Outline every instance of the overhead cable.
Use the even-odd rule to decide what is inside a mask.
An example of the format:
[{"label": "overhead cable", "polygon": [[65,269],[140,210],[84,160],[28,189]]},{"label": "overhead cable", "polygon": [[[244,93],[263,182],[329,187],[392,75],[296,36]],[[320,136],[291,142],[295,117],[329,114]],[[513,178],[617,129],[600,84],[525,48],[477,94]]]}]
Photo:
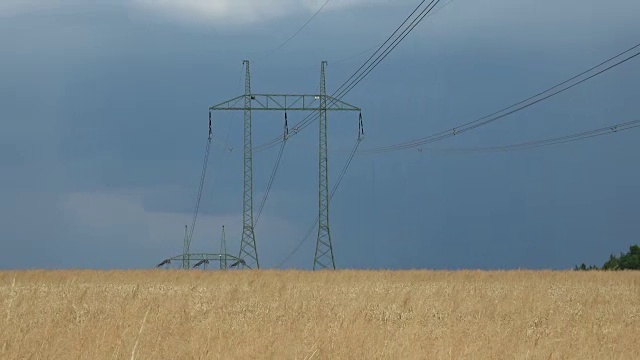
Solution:
[{"label": "overhead cable", "polygon": [[309,25],[310,22],[314,20],[317,16],[326,6],[331,0],[326,0],[322,6],[299,28],[288,38],[282,43],[267,54],[253,62],[261,61],[269,57],[282,48],[292,40]]},{"label": "overhead cable", "polygon": [[282,143],[277,156],[271,175],[264,194],[258,209],[254,225],[256,227],[259,220],[264,207],[267,201],[269,194],[274,182],[283,154],[285,148],[288,131],[287,122],[287,117],[285,112],[285,131],[284,135],[285,139]]},{"label": "overhead cable", "polygon": [[[332,188],[329,199],[331,200],[337,191],[347,171],[351,164],[360,144],[364,138],[363,136],[362,123],[360,123],[359,130],[359,135],[339,176],[336,182]],[[313,231],[317,227],[318,221],[317,217],[314,222],[305,235],[296,245],[293,249],[276,267],[280,268],[289,261],[292,257],[310,237]]]},{"label": "overhead cable", "polygon": [[610,135],[635,128],[640,126],[640,120],[636,120],[628,122],[611,125],[595,129],[558,137],[539,140],[534,140],[521,143],[501,146],[461,148],[428,148],[424,149],[420,148],[421,151],[432,152],[467,153],[482,153],[505,152],[556,145],[576,141],[597,137],[605,135]]},{"label": "overhead cable", "polygon": [[[622,56],[627,54],[640,47],[640,43],[604,61],[599,64],[545,90],[516,103],[478,119],[462,124],[451,129],[423,137],[395,144],[365,149],[360,153],[378,153],[402,150],[416,147],[437,141],[469,131],[488,124],[506,117],[568,90],[589,80],[614,68],[640,55],[640,52],[635,52],[625,57]],[[622,57],[624,58],[604,68],[599,70],[604,65]],[[591,72],[598,70],[594,73]]]},{"label": "overhead cable", "polygon": [[[330,61],[333,64],[342,63],[358,57],[365,54],[370,52],[382,45],[382,43],[379,43],[367,49],[356,54],[341,58],[342,59]],[[427,18],[435,15],[456,0],[449,0],[448,2],[432,11],[427,17]]]},{"label": "overhead cable", "polygon": [[[441,0],[432,0],[423,8],[427,0],[422,0],[415,8],[396,29],[360,67],[334,92],[331,96],[339,100],[347,94],[365,78],[383,60],[403,41],[406,37],[434,8]],[[294,131],[293,135],[298,133],[319,118],[317,113],[311,113],[293,127]],[[255,147],[254,151],[259,152],[270,148],[278,144],[284,139],[281,135],[269,141]],[[408,22],[409,24],[405,27]]]}]

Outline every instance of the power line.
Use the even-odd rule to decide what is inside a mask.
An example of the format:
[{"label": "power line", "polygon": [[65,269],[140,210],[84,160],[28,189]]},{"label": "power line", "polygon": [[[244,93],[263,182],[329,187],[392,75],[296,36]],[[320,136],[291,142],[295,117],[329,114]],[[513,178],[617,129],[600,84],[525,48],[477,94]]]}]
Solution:
[{"label": "power line", "polygon": [[[345,62],[370,52],[379,47],[383,43],[379,43],[363,51],[356,54],[345,57],[338,60],[329,61],[331,62],[329,63],[335,64]],[[456,0],[449,0],[447,3],[431,12],[427,18],[433,16],[437,13],[439,12]]]},{"label": "power line", "polygon": [[[332,188],[330,195],[330,200],[332,199],[341,183],[356,153],[361,142],[365,138],[359,136],[355,143],[347,160],[336,182]],[[296,253],[312,234],[318,223],[318,217],[316,219],[305,235],[302,239],[294,248],[276,267],[281,268],[284,264],[290,260],[292,256]]]},{"label": "power line", "polygon": [[521,143],[501,146],[482,147],[472,148],[447,148],[441,149],[433,148],[423,149],[426,151],[441,152],[464,153],[480,153],[503,152],[527,149],[546,146],[550,146],[587,139],[600,136],[613,134],[638,127],[640,127],[640,120],[636,120],[628,122],[616,124],[596,129],[581,132],[563,136],[545,139],[529,141]]},{"label": "power line", "polygon": [[[356,86],[396,48],[399,44],[433,9],[441,0],[432,0],[395,39],[391,42],[369,66],[365,67],[369,62],[398,32],[407,23],[427,0],[422,0],[418,5],[401,24],[375,52],[371,55],[367,61],[335,91],[332,97],[336,96],[339,99],[347,94]],[[337,190],[357,151],[362,138],[362,123],[360,118],[358,139],[339,177],[330,194],[330,200]],[[280,267],[289,260],[308,238],[318,222],[317,219],[314,224],[303,239],[294,249],[277,267]],[[311,118],[312,113],[294,127],[294,134],[300,131],[313,122],[318,117]],[[268,143],[266,147],[262,146],[262,150],[272,147],[280,141],[284,141],[284,137],[278,137]],[[365,69],[362,73],[358,74],[364,67]]]},{"label": "power line", "polygon": [[187,243],[190,245],[198,215],[202,194],[207,168],[211,145],[211,129],[209,135],[206,145],[204,158],[202,168],[198,192],[197,191],[196,203],[194,213],[192,219],[192,223],[189,234],[187,238]]},{"label": "power line", "polygon": [[[393,32],[378,48],[348,79],[342,83],[336,91],[331,95],[334,97],[344,88],[347,83],[355,77],[371,60],[394,36],[411,18],[420,8],[427,0],[422,0],[416,7]],[[316,120],[318,114],[311,114],[294,126],[294,134],[300,131],[311,123]],[[280,141],[282,137],[278,137],[271,141],[271,143],[275,142],[276,143]],[[434,0],[432,0],[426,9],[432,4]],[[385,51],[391,47],[393,43],[387,47]],[[310,118],[315,115],[313,119]],[[346,94],[342,94],[343,97]]]},{"label": "power line", "polygon": [[[531,141],[522,143],[503,146],[499,146],[478,148],[460,148],[438,149],[424,149],[430,151],[472,153],[489,152],[496,152],[511,151],[545,146],[549,146],[587,139],[600,136],[613,134],[635,128],[640,127],[640,119],[634,121],[626,122],[564,136],[547,139]],[[317,225],[317,219],[307,232],[305,236],[294,248],[276,267],[281,268],[296,253],[307,240]],[[332,190],[331,197],[333,197],[343,178],[357,150],[360,140],[358,140],[347,161],[337,181]]]},{"label": "power line", "polygon": [[[501,150],[542,146],[559,144],[561,143],[599,136],[616,131],[621,131],[640,126],[633,122],[631,123],[619,124],[614,126],[562,137],[521,144],[513,145],[507,148],[499,149]],[[523,109],[557,94],[565,91],[621,64],[639,55],[640,53],[636,53],[594,74],[571,85],[517,109],[497,117],[478,123],[480,121],[488,118],[486,117],[467,124],[472,126],[461,131],[467,131],[478,127]],[[526,102],[538,96],[542,95],[567,83],[631,51],[640,45],[639,44],[588,70],[536,95],[493,114],[494,115]],[[315,223],[306,236],[282,262],[277,266],[280,267],[286,263],[308,238],[310,234],[315,226]],[[349,165],[355,152],[353,152],[343,170],[342,177]],[[455,135],[455,130],[450,134],[446,133],[442,135],[446,137]],[[352,82],[354,87],[358,82]],[[434,139],[434,141],[444,138],[444,137]],[[487,151],[486,149],[480,151]],[[357,148],[353,150],[357,151]]]},{"label": "power line", "polygon": [[285,112],[284,134],[283,132],[284,141],[282,143],[273,168],[266,190],[258,210],[256,218],[254,225],[257,225],[271,189],[273,185],[283,154],[288,137],[289,133],[287,113]]},{"label": "power line", "polygon": [[268,183],[263,197],[258,209],[254,225],[256,227],[260,217],[263,209],[265,205],[274,182],[276,174],[279,168],[280,163],[282,158],[286,143],[284,140],[282,143],[275,163]]},{"label": "power line", "polygon": [[[380,50],[389,40],[389,39],[346,81],[340,87],[334,94],[338,94],[338,98],[345,95],[361,82],[374,68],[390,54],[395,48],[428,14],[434,8],[429,6],[435,2],[433,0],[400,34],[395,40],[380,53],[376,59],[365,68],[367,64]],[[526,105],[517,111],[523,109],[546,99],[559,93],[563,92],[608,70],[623,63],[640,54],[640,52],[627,58],[578,82],[534,102]],[[308,238],[317,224],[317,220],[302,240],[286,258],[277,266],[280,267],[286,263]],[[336,189],[350,164],[359,144],[358,141],[344,168],[340,178],[333,190],[332,195]],[[472,127],[461,131],[467,131],[483,125],[513,113],[514,112],[510,112],[499,117],[479,124],[472,123],[483,121],[483,117],[471,123]],[[298,132],[315,120],[309,116],[295,126]],[[264,148],[268,148],[276,145],[281,138],[277,138],[265,144]],[[570,141],[575,141],[576,137],[571,137],[563,139],[555,139],[555,143]],[[401,25],[401,28],[417,10],[417,7]],[[583,138],[597,136],[597,134],[582,134]],[[560,84],[540,94],[544,94],[562,85]],[[455,128],[451,134],[445,133],[444,136],[452,136],[456,134]],[[395,35],[400,28],[400,26],[391,36]],[[426,1],[423,1],[417,6],[419,7]],[[633,50],[631,49],[622,54]],[[530,143],[529,146],[535,146]],[[440,1],[438,0],[434,6]],[[358,74],[363,69],[362,73]]]},{"label": "power line", "polygon": [[[634,121],[626,123],[618,124],[598,129],[551,139],[540,140],[500,147],[469,149],[458,149],[457,151],[472,152],[507,151],[536,147],[553,145],[595,137],[631,129],[636,127],[640,127],[640,121]],[[532,105],[571,88],[619,65],[639,55],[640,53],[636,53],[578,82],[540,99],[534,102],[496,118],[487,120],[468,129],[464,129],[461,131],[467,131],[491,122]],[[538,94],[533,96],[529,100],[557,88],[582,75],[618,57],[631,51],[640,45],[639,44],[594,67],[576,76]],[[302,245],[308,238],[317,224],[317,220],[306,235],[278,266],[279,268],[283,265],[299,250]],[[331,197],[339,185],[355,154],[360,141],[358,141],[351,154],[337,182],[332,191]],[[526,100],[514,105],[523,104]],[[468,123],[469,124],[476,123],[478,120]],[[513,108],[513,105],[505,109]],[[484,117],[479,120],[488,118]],[[502,110],[496,113],[504,111]],[[455,149],[450,150],[456,151]]]},{"label": "power line", "polygon": [[[475,120],[458,126],[448,130],[424,137],[401,143],[366,149],[360,152],[364,153],[373,152],[396,151],[414,147],[441,140],[458,134],[462,132],[468,131],[487,124],[512,114],[565,91],[607,71],[639,55],[639,53],[635,53],[627,58],[576,83],[531,103],[525,105],[513,111],[497,116],[495,116],[510,109],[526,103],[534,99],[568,83],[594,70],[611,61],[640,47],[639,43],[630,48],[568,79],[545,90],[500,110]],[[277,138],[259,147],[259,151],[267,149],[276,145],[281,138]],[[306,119],[296,125],[300,130],[305,128],[310,123],[316,119]]]},{"label": "power line", "polygon": [[[471,153],[511,151],[545,146],[549,146],[587,139],[600,136],[613,134],[619,132],[635,128],[640,127],[640,120],[637,120],[618,124],[605,127],[564,136],[509,145],[479,148],[460,148],[438,149],[425,149],[429,151],[456,152]],[[288,255],[276,266],[280,269],[295,254],[308,239],[317,224],[317,219],[304,237]],[[353,149],[337,183],[333,186],[331,198],[337,189],[357,150],[358,145],[361,141],[358,141]]]},{"label": "power line", "polygon": [[[363,77],[362,73],[358,75],[358,74],[371,60],[380,50],[386,44],[393,38],[396,34],[419,9],[427,0],[422,0],[420,3],[401,24],[374,53],[353,74],[338,88],[334,94],[340,93],[343,97],[344,93],[348,93],[349,91],[342,90],[345,86],[350,80],[354,79],[350,84],[356,81],[358,78]],[[402,41],[405,37],[401,37],[408,29],[412,30],[414,29],[410,27],[415,23],[417,26],[416,20],[421,21],[420,17],[428,10],[432,10],[434,8],[430,6],[435,3],[434,7],[441,0],[431,0],[431,1],[408,26],[401,32],[399,36],[394,39],[388,47],[378,56],[374,62],[380,58],[385,52],[391,48],[392,51],[395,47],[394,44]],[[372,62],[363,72],[367,71],[373,64]],[[359,76],[355,79],[356,75]],[[337,96],[340,97],[340,95]]]},{"label": "power line", "polygon": [[[354,88],[390,54],[429,13],[439,2],[441,0],[432,0],[425,9],[423,9],[405,29],[392,41],[390,45],[385,48],[376,58],[376,59],[365,68],[365,66],[380,50],[376,51],[348,80],[343,83],[333,95],[338,99],[340,99],[345,96]],[[383,45],[387,43],[397,32],[414,14],[418,9],[417,7],[403,23],[389,38]],[[306,122],[298,127],[300,131],[312,124],[316,120],[309,118]],[[363,72],[354,77],[354,76],[364,68]],[[427,0],[423,0],[419,6],[426,1]],[[345,87],[348,82],[349,84]]]},{"label": "power line", "polygon": [[283,265],[288,262],[291,258],[301,247],[308,239],[311,235],[316,227],[318,223],[318,219],[316,219],[313,224],[309,229],[306,234],[303,238],[296,246],[276,267],[277,268],[282,268]]},{"label": "power line", "polygon": [[[223,153],[221,159],[220,168],[222,169],[224,167],[225,161],[227,157],[227,153],[231,153],[234,147],[230,147],[229,144],[230,135],[233,123],[235,119],[235,115],[232,115],[228,125],[224,143],[223,148]],[[242,84],[244,68],[242,65],[240,71],[239,79],[235,93],[237,94],[240,92],[240,88]],[[216,189],[216,184],[220,177],[223,172],[219,170],[218,176],[214,176],[212,183],[213,185],[213,189]]]},{"label": "power line", "polygon": [[[191,243],[199,211],[206,174],[207,170],[211,147],[212,139],[213,138],[211,114],[209,114],[209,136],[206,145],[199,186],[196,198],[196,203],[192,219],[192,223],[188,237],[188,243],[190,246]],[[228,148],[228,144],[233,118],[232,118],[229,124],[223,151],[222,163],[223,165]],[[242,72],[241,70],[238,86],[236,92],[239,92],[240,85],[242,80]],[[214,178],[214,184],[216,179]]]},{"label": "power line", "polygon": [[[424,137],[404,142],[362,150],[361,153],[378,153],[395,151],[412,148],[448,138],[464,132],[469,131],[493,122],[525,109],[540,102],[566,91],[595,77],[620,65],[640,55],[639,51],[570,85],[567,84],[597,69],[603,65],[628,53],[639,47],[640,43],[630,48],[587,70],[524,100],[518,102],[493,113],[463,124],[448,130]],[[559,88],[559,90],[552,91]]]},{"label": "power line", "polygon": [[[427,6],[421,10],[420,9],[427,0],[422,0],[416,7],[377,50],[331,95],[339,100],[345,96],[367,76],[383,60],[403,41],[406,37],[434,8],[441,0],[431,0]],[[317,119],[318,114],[310,114],[293,127],[294,131],[293,135],[307,127]],[[282,141],[282,136],[277,137],[256,147],[254,151],[259,152],[270,148],[276,145]],[[400,33],[397,37],[395,36],[414,16],[419,11],[418,15]],[[380,51],[390,40],[391,42],[384,50]],[[371,64],[368,63],[375,57],[376,57]],[[365,70],[360,73],[363,68]],[[379,52],[378,58],[376,56]]]},{"label": "power line", "polygon": [[301,32],[308,26],[310,22],[314,20],[317,16],[326,6],[331,0],[326,0],[322,6],[296,31],[286,40],[278,46],[271,51],[266,55],[253,62],[261,61],[269,57],[282,48],[287,44]]}]

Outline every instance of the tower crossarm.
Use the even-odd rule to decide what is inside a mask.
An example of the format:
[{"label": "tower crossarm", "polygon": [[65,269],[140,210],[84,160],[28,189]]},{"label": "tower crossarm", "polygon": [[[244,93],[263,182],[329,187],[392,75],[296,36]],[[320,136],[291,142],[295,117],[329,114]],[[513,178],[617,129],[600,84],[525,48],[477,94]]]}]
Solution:
[{"label": "tower crossarm", "polygon": [[[236,261],[241,259],[234,255],[223,253],[215,254],[217,253],[190,253],[187,254],[192,261],[199,261],[203,260],[214,261],[225,261],[225,259],[228,261]],[[184,254],[180,254],[167,259],[167,260],[172,261],[176,260],[181,260]]]},{"label": "tower crossarm", "polygon": [[[320,98],[320,94],[251,94],[251,106],[250,110],[293,111],[319,111],[321,105]],[[324,95],[326,96],[326,111],[361,111],[361,109],[348,103],[333,97]],[[242,95],[210,107],[209,109],[217,111],[224,110],[245,110],[243,98],[247,95]]]}]

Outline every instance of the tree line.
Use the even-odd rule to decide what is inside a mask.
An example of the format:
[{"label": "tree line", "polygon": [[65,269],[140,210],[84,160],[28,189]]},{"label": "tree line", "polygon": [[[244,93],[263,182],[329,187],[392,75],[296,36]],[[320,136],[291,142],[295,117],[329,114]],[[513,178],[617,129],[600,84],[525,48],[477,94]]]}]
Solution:
[{"label": "tree line", "polygon": [[632,245],[627,253],[622,253],[618,256],[611,254],[609,259],[604,263],[602,267],[598,267],[594,265],[590,265],[588,266],[583,263],[574,267],[574,270],[580,271],[595,270],[640,270],[640,246],[636,245]]}]

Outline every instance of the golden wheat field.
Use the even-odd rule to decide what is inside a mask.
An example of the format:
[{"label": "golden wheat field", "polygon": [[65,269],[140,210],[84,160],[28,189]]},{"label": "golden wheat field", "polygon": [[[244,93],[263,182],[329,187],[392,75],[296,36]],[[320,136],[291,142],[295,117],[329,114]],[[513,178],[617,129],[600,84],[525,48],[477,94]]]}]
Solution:
[{"label": "golden wheat field", "polygon": [[235,271],[221,272],[156,270],[152,271],[46,271],[0,272],[0,301],[3,311],[0,317],[0,359],[419,359],[640,359],[640,274],[631,272],[471,271],[345,271],[323,272],[285,271]]}]

